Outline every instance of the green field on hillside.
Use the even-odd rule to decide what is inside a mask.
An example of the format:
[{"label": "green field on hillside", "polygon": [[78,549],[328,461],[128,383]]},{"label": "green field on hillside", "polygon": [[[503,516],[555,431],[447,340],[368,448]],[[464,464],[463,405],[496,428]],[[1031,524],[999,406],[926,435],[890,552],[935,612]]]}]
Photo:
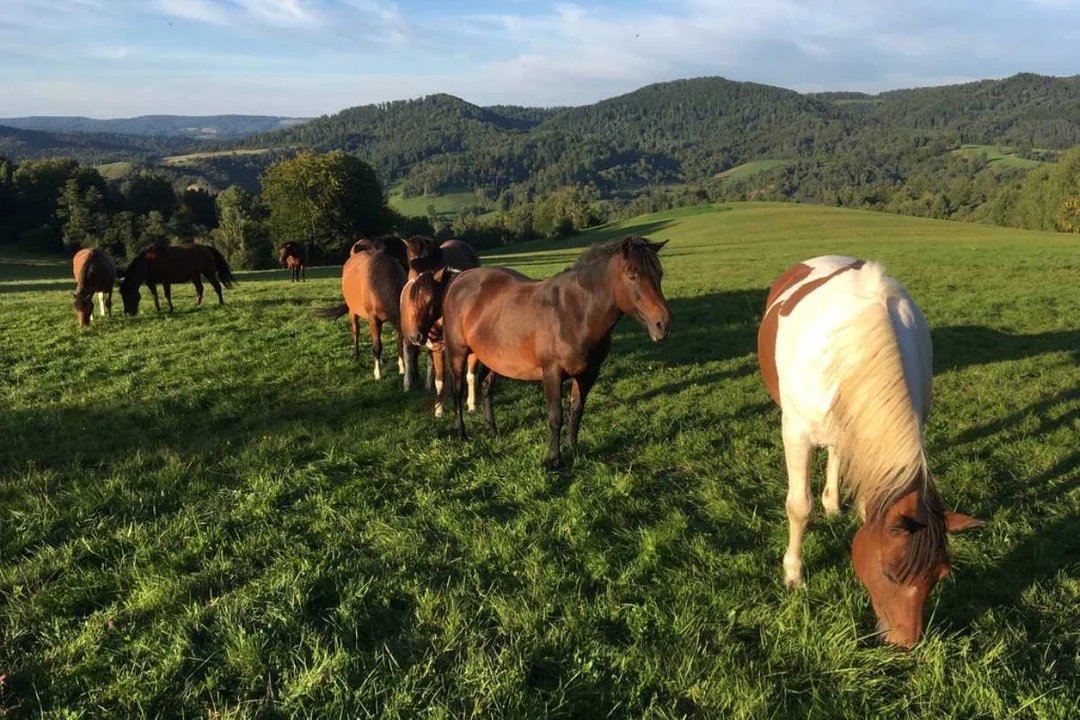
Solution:
[{"label": "green field on hillside", "polygon": [[1019,157],[1015,148],[983,145],[964,145],[953,152],[971,157],[977,157],[985,153],[989,163],[995,167],[1031,169],[1046,164],[1046,161]]},{"label": "green field on hillside", "polygon": [[463,190],[432,196],[417,196],[406,198],[402,196],[399,185],[390,189],[389,204],[393,209],[406,216],[428,216],[428,206],[434,206],[437,214],[447,220],[453,220],[463,208],[476,205],[477,201],[475,193],[471,190]]},{"label": "green field on hillside", "polygon": [[717,178],[726,178],[732,180],[741,180],[746,179],[759,172],[788,164],[786,160],[764,159],[742,164],[731,168],[716,175]]},{"label": "green field on hillside", "polygon": [[[428,394],[403,394],[397,375],[374,382],[366,338],[362,362],[353,363],[347,322],[316,319],[311,311],[339,301],[338,268],[315,268],[306,284],[289,284],[283,271],[243,274],[223,306],[195,306],[192,287],[174,287],[175,314],[156,314],[145,293],[140,316],[115,315],[79,332],[72,313],[69,266],[0,263],[0,513],[0,707],[9,717],[323,717],[1074,718],[1080,716],[1080,373],[1080,256],[1077,237],[797,205],[737,204],[648,215],[571,238],[509,247],[483,258],[542,278],[572,263],[586,244],[633,233],[671,241],[661,254],[675,333],[656,345],[634,321],[623,319],[583,419],[580,447],[560,474],[543,471],[548,424],[539,385],[501,381],[495,393],[499,438],[486,437],[479,417],[468,415],[469,442],[452,438],[450,420],[434,421]],[[826,522],[818,504],[806,538],[807,587],[794,593],[783,587],[781,561],[787,538],[780,418],[758,376],[754,340],[768,285],[793,262],[829,252],[882,260],[925,311],[935,340],[934,410],[927,429],[927,456],[947,507],[982,517],[987,525],[950,540],[953,569],[927,602],[927,637],[910,653],[875,643],[873,610],[849,563],[855,513]],[[821,457],[813,476],[816,499],[824,482]]]},{"label": "green field on hillside", "polygon": [[114,180],[122,178],[126,174],[131,171],[135,164],[131,162],[114,162],[95,166],[99,173],[107,180]]}]

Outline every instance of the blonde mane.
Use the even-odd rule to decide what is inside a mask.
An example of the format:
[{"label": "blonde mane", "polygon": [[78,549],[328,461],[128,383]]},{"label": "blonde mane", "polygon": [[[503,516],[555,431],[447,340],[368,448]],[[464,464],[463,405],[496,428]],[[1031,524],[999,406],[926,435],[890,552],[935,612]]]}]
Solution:
[{"label": "blonde mane", "polygon": [[921,422],[909,391],[898,340],[891,320],[890,305],[905,297],[903,289],[874,262],[863,267],[861,282],[866,305],[835,339],[836,351],[828,371],[832,386],[836,388],[831,407],[831,422],[836,440],[835,452],[840,464],[840,476],[848,495],[853,495],[869,520],[881,520],[888,509],[901,495],[920,489],[920,499],[934,507],[936,494],[928,471],[924,452]]}]

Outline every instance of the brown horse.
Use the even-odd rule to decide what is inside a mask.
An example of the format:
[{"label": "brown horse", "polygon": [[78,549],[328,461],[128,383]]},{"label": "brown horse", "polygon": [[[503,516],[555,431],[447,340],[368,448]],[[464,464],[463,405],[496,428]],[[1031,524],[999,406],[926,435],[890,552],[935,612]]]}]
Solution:
[{"label": "brown horse", "polygon": [[569,377],[573,382],[568,444],[574,448],[586,398],[610,349],[612,329],[624,314],[637,318],[655,342],[667,338],[673,322],[661,289],[662,267],[657,253],[667,242],[653,243],[641,237],[629,237],[587,250],[572,267],[545,281],[535,281],[503,268],[476,268],[462,272],[447,290],[443,302],[445,358],[457,399],[455,427],[460,437],[466,437],[462,412],[463,377],[468,356],[472,352],[491,373],[483,382],[485,425],[490,433],[496,432],[491,402],[495,374],[519,380],[542,380],[547,404],[550,435],[547,467],[561,465],[562,384]]},{"label": "brown horse", "polygon": [[351,246],[350,255],[375,249],[382,249],[404,269],[408,270],[408,261],[406,245],[402,239],[394,235],[384,235],[358,240]]},{"label": "brown horse", "polygon": [[463,270],[481,266],[476,251],[466,242],[452,238],[441,243],[430,237],[415,235],[403,241],[407,252],[407,269],[411,280],[424,271],[432,272],[441,268],[448,268]]},{"label": "brown horse", "polygon": [[[434,272],[424,271],[408,281],[402,289],[400,301],[401,315],[401,334],[407,343],[414,346],[424,346],[428,351],[436,398],[435,417],[443,416],[443,378],[444,372],[442,330],[442,302],[446,289],[458,272],[448,268],[441,268]],[[469,354],[467,362],[468,412],[474,412],[476,404],[476,376],[477,360],[475,355]]]},{"label": "brown horse", "polygon": [[292,282],[306,281],[305,269],[307,265],[307,258],[306,247],[303,243],[295,242],[287,242],[279,250],[279,262],[289,270]]},{"label": "brown horse", "polygon": [[93,311],[93,299],[96,293],[99,302],[98,309],[98,317],[111,313],[113,287],[116,281],[117,271],[113,259],[102,250],[91,248],[79,250],[73,258],[73,270],[77,285],[74,295],[74,307],[79,326],[84,327],[91,322]]},{"label": "brown horse", "polygon": [[406,353],[400,330],[400,295],[406,280],[404,268],[390,253],[382,238],[357,241],[342,269],[342,291],[345,303],[318,312],[322,317],[335,318],[349,313],[354,344],[354,357],[359,360],[359,324],[362,317],[368,324],[371,336],[375,379],[380,380],[382,376],[381,358],[382,354],[381,330],[386,322],[397,330],[398,369],[404,376],[404,388],[410,390],[415,370],[415,348]]},{"label": "brown horse", "polygon": [[162,284],[169,311],[174,310],[171,298],[171,286],[175,283],[193,282],[197,295],[197,305],[201,304],[203,293],[202,277],[206,278],[216,292],[220,304],[224,304],[221,287],[231,288],[235,279],[227,262],[218,250],[208,245],[183,244],[170,246],[151,246],[140,251],[122,273],[123,280],[120,286],[125,312],[130,315],[136,315],[141,298],[139,288],[144,282],[150,290],[157,310],[161,309],[156,287],[158,283]]}]

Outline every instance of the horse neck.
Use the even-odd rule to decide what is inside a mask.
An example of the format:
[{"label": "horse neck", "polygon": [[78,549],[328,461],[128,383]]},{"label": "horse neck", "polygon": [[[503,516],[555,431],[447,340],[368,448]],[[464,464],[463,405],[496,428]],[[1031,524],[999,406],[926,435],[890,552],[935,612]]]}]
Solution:
[{"label": "horse neck", "polygon": [[612,259],[572,273],[570,282],[580,289],[587,301],[585,316],[585,333],[591,342],[595,343],[605,336],[609,335],[623,314],[616,301],[611,267]]},{"label": "horse neck", "polygon": [[914,405],[905,372],[898,338],[885,302],[874,300],[836,336],[833,358],[827,377],[836,389],[830,414],[830,422],[836,437],[835,451],[840,464],[840,474],[869,519],[878,518],[902,495],[912,491],[933,492],[933,484],[927,468],[922,437],[922,421]]}]

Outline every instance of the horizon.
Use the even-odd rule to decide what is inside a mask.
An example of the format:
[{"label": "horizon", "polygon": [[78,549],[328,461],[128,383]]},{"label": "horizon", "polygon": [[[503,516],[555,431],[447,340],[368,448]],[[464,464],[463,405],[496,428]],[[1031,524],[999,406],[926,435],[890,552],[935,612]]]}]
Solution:
[{"label": "horizon", "polygon": [[1028,72],[1059,77],[1072,75],[1080,65],[1080,4],[1075,0],[961,0],[944,8],[924,0],[913,3],[887,2],[868,7],[856,0],[830,0],[812,5],[792,0],[763,0],[749,9],[733,0],[637,0],[617,6],[613,0],[591,0],[580,3],[470,0],[449,10],[432,0],[103,0],[10,0],[0,23],[0,114],[4,117],[77,117],[119,119],[149,115],[247,115],[311,118],[358,106],[446,93],[480,106],[511,105],[542,107],[585,105],[660,82],[712,75],[806,92],[839,91],[876,93],[890,90],[958,84]]}]

